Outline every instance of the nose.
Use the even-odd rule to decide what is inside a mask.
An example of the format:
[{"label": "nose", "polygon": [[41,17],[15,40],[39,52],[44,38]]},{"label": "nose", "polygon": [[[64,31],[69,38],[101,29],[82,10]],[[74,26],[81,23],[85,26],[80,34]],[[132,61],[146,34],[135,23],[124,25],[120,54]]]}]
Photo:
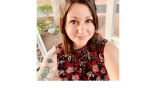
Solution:
[{"label": "nose", "polygon": [[85,25],[84,23],[80,23],[78,27],[78,33],[80,34],[84,34],[86,30]]}]

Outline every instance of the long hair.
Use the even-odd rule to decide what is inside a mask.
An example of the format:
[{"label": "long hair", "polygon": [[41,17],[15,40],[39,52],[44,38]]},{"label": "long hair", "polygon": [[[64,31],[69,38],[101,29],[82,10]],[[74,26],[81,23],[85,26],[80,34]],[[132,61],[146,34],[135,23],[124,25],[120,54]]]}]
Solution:
[{"label": "long hair", "polygon": [[101,35],[96,32],[96,29],[97,31],[99,26],[98,23],[97,8],[95,4],[95,0],[61,0],[60,3],[60,31],[61,29],[63,43],[62,44],[62,50],[63,50],[65,55],[74,55],[75,53],[73,45],[73,41],[69,38],[65,30],[66,17],[69,9],[72,4],[75,3],[79,3],[84,4],[88,6],[91,12],[93,19],[93,23],[95,27],[94,35],[92,37],[87,43],[87,47],[89,50],[90,51],[94,51],[97,49],[94,47],[98,47],[99,46],[102,39]]}]

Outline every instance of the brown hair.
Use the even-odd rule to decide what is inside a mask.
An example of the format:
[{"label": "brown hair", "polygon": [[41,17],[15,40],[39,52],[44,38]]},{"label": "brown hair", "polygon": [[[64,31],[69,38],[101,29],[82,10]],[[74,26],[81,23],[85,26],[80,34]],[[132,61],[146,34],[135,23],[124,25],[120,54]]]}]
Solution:
[{"label": "brown hair", "polygon": [[[98,25],[99,27],[98,23],[97,10],[95,3],[95,0],[60,0],[60,29],[62,33],[62,37],[63,41],[62,48],[66,56],[67,55],[71,55],[75,54],[74,48],[73,46],[73,42],[68,36],[65,30],[65,26],[66,18],[68,11],[70,7],[73,3],[80,3],[84,4],[88,6],[91,12],[93,19],[93,23],[95,27],[95,30],[98,30]],[[96,32],[94,32],[94,34],[90,40],[89,40],[87,44],[87,49],[88,47],[89,51],[95,51],[95,48],[93,47],[97,47],[99,46],[102,39],[101,35]]]}]

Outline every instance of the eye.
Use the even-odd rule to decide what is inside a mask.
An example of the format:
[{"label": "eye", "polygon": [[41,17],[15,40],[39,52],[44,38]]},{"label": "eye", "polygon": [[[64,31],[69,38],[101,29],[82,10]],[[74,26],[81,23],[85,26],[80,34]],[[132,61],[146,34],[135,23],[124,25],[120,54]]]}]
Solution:
[{"label": "eye", "polygon": [[91,19],[87,19],[86,21],[87,23],[91,23],[93,21]]},{"label": "eye", "polygon": [[79,23],[75,20],[72,20],[71,23],[74,24]]}]

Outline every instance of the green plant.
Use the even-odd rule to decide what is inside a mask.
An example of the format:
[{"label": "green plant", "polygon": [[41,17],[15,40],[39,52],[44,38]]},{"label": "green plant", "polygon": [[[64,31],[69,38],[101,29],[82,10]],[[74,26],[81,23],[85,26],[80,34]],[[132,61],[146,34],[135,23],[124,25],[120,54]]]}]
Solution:
[{"label": "green plant", "polygon": [[55,28],[52,26],[48,26],[44,28],[43,31],[46,32],[50,29]]},{"label": "green plant", "polygon": [[40,12],[48,16],[50,16],[48,15],[52,13],[52,7],[50,3],[41,3],[43,4],[38,5],[37,9],[41,11]]},{"label": "green plant", "polygon": [[41,29],[38,25],[37,28],[39,32],[40,36],[41,34]]},{"label": "green plant", "polygon": [[41,29],[44,25],[45,26],[43,22],[37,22],[37,27],[38,25]]},{"label": "green plant", "polygon": [[49,20],[46,20],[42,23],[45,25],[47,25],[51,23],[53,21]]},{"label": "green plant", "polygon": [[60,29],[61,28],[57,28],[53,34],[54,35],[55,35],[61,32]]}]

